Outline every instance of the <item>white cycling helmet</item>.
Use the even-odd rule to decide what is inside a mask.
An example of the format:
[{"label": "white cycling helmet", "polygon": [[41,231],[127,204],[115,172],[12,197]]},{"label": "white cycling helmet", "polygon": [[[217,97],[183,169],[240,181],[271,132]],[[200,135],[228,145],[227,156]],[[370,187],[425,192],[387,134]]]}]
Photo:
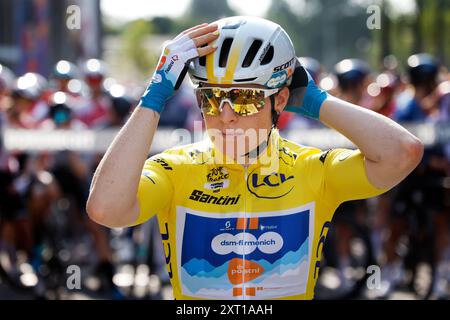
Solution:
[{"label": "white cycling helmet", "polygon": [[223,18],[215,22],[218,26],[220,34],[215,43],[218,47],[215,52],[204,57],[194,59],[190,64],[189,69],[190,77],[194,85],[205,84],[259,84],[269,88],[275,88],[290,84],[297,60],[292,42],[288,35],[280,25],[262,18],[243,16]]}]

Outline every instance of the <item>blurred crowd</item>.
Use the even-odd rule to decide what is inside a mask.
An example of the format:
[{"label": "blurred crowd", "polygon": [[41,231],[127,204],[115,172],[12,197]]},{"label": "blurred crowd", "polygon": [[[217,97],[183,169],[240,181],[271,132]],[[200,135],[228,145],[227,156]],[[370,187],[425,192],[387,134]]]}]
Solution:
[{"label": "blurred crowd", "polygon": [[[0,276],[24,286],[24,269],[21,264],[28,264],[38,279],[27,286],[34,287],[37,295],[42,296],[48,288],[40,286],[45,277],[44,266],[53,270],[51,263],[45,261],[45,248],[61,249],[58,243],[69,238],[75,242],[80,233],[90,239],[88,253],[95,256],[93,274],[103,279],[99,288],[118,298],[121,294],[118,289],[118,248],[110,231],[90,221],[85,215],[85,204],[92,175],[103,154],[84,154],[66,150],[55,152],[19,152],[5,150],[0,134]],[[334,220],[338,242],[337,249],[340,257],[337,268],[342,271],[342,285],[345,285],[344,269],[351,264],[351,230],[346,223],[348,219],[370,225],[372,243],[377,261],[381,265],[385,287],[380,295],[387,296],[395,289],[404,268],[400,247],[401,241],[411,230],[410,216],[414,216],[416,224],[430,223],[434,235],[432,244],[434,272],[433,294],[440,298],[448,298],[450,277],[449,219],[450,215],[450,142],[427,147],[422,163],[404,182],[386,194],[371,200],[346,203],[339,208]],[[97,59],[91,59],[80,65],[63,60],[56,64],[52,73],[46,77],[35,72],[18,76],[5,66],[0,65],[0,132],[4,129],[80,130],[87,129],[101,130],[121,127],[136,105],[143,88],[130,88],[122,85],[109,76],[106,63]],[[410,56],[406,62],[398,62],[394,56],[386,57],[380,70],[371,70],[367,62],[357,59],[346,59],[337,63],[332,70],[326,70],[315,58],[301,57],[301,62],[319,85],[333,95],[358,105],[375,111],[402,123],[445,123],[450,120],[450,72],[431,55],[423,53]],[[157,276],[163,284],[168,283],[157,228],[153,223],[142,236],[141,228],[120,234],[131,243],[128,254],[134,262],[138,260],[150,266],[149,273]],[[187,81],[169,102],[161,117],[160,126],[193,129],[193,121],[202,119],[195,97]],[[323,127],[321,123],[284,111],[279,120],[280,131]],[[71,215],[62,235],[50,225],[57,214]],[[142,248],[146,248],[146,257],[142,259]]]}]

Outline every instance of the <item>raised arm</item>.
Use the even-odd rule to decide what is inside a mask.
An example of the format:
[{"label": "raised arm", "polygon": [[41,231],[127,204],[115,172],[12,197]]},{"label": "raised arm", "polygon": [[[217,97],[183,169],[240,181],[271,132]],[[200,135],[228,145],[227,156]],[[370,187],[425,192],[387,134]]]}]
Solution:
[{"label": "raised arm", "polygon": [[117,227],[132,224],[139,217],[139,208],[136,196],[139,180],[143,166],[148,154],[159,119],[159,114],[155,111],[147,108],[137,107],[123,128],[119,132],[103,157],[94,175],[87,203],[87,211],[91,219],[101,224],[111,227]]},{"label": "raised arm", "polygon": [[400,125],[392,120],[384,116],[372,111],[333,97],[328,97],[324,102],[320,112],[320,120],[328,126],[336,130],[341,133],[354,143],[361,151],[364,155],[365,159],[367,177],[374,186],[384,189],[393,187],[406,177],[419,163],[423,154],[423,146],[420,140]]},{"label": "raised arm", "polygon": [[195,57],[207,55],[216,49],[211,45],[200,47],[218,38],[217,25],[202,24],[185,31],[178,36],[165,47],[159,65],[147,90],[144,94],[139,105],[111,144],[100,163],[93,178],[87,203],[87,211],[90,218],[100,224],[110,227],[120,227],[132,225],[139,217],[139,204],[137,200],[137,192],[141,173],[155,133],[159,119],[159,115],[167,99],[171,97],[181,82],[185,74],[186,63]]},{"label": "raised arm", "polygon": [[[344,135],[356,145],[364,156],[366,173],[370,183],[381,189],[388,189],[396,185],[408,175],[421,161],[423,154],[423,146],[421,141],[396,122],[384,116],[372,111],[331,96],[316,86],[312,78],[300,65],[296,70],[302,80],[298,82],[299,86],[294,88],[294,97],[288,103],[286,110],[295,112],[320,121]],[[296,88],[301,88],[306,85],[305,95],[299,95],[300,99],[295,99]]]}]

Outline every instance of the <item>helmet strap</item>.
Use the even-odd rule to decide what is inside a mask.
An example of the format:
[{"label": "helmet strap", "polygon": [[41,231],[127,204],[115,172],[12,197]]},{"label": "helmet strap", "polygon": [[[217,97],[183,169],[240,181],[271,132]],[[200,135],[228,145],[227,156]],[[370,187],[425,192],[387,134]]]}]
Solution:
[{"label": "helmet strap", "polygon": [[275,110],[275,99],[274,95],[271,95],[270,97],[271,105],[271,109],[272,125],[272,129],[277,128],[278,121],[279,119],[280,113]]}]

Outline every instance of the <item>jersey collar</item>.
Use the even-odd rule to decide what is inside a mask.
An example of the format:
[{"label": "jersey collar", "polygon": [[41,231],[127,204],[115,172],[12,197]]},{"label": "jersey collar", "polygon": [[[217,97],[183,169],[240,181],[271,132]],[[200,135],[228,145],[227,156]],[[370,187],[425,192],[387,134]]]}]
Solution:
[{"label": "jersey collar", "polygon": [[210,160],[208,163],[216,165],[220,165],[235,170],[245,170],[246,166],[248,172],[252,171],[258,168],[267,172],[267,174],[278,171],[279,161],[280,136],[279,135],[278,129],[272,129],[268,140],[268,144],[260,146],[259,155],[255,152],[249,154],[253,156],[249,165],[244,165],[231,158],[215,147],[213,142],[207,137],[207,143],[210,147]]}]

